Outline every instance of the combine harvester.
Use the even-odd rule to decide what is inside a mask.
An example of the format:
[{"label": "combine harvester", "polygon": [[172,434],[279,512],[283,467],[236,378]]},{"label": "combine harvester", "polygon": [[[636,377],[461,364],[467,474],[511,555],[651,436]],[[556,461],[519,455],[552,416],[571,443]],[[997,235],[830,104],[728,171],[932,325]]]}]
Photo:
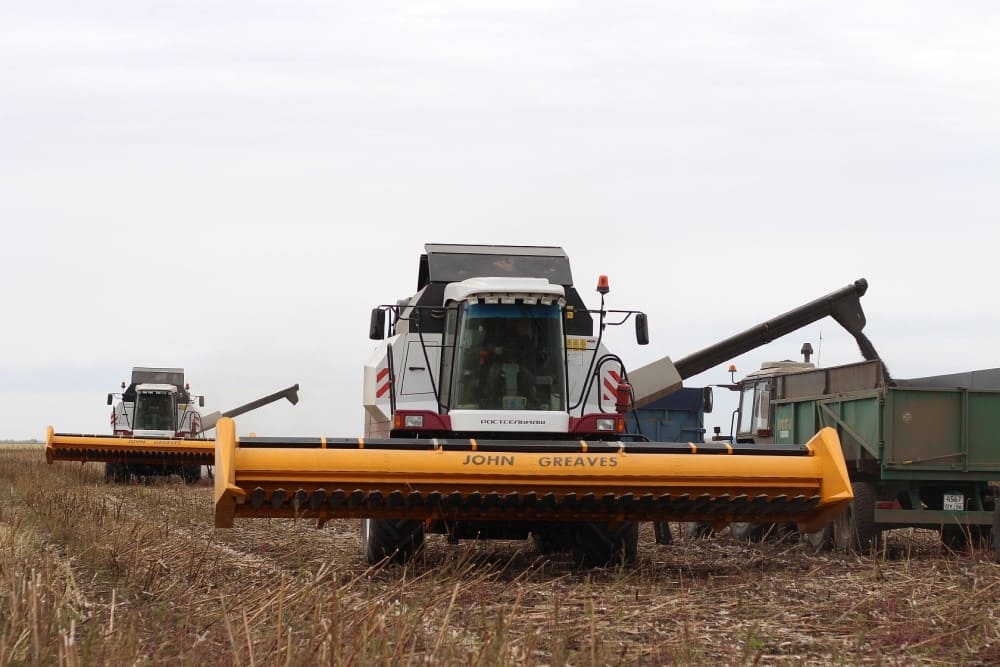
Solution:
[{"label": "combine harvester", "polygon": [[635,559],[640,521],[788,521],[813,530],[842,512],[853,496],[836,432],[825,428],[807,442],[766,447],[697,442],[655,442],[627,429],[631,413],[680,389],[684,379],[829,314],[858,335],[865,322],[859,299],[868,285],[862,280],[673,364],[668,357],[631,372],[604,344],[605,327],[634,322],[638,345],[649,343],[646,315],[638,311],[605,309],[607,278],[599,278],[600,309],[588,310],[574,286],[567,255],[557,247],[428,244],[420,258],[416,295],[372,310],[370,337],[381,342],[364,367],[365,438],[236,437],[235,422],[221,418],[216,429],[215,526],[229,529],[237,519],[264,517],[316,518],[320,527],[331,518],[361,518],[364,556],[369,563],[406,561],[422,544],[425,534],[446,534],[452,543],[462,539],[532,539],[541,552],[570,551],[579,565],[606,565]]},{"label": "combine harvester", "polygon": [[104,462],[106,481],[123,482],[135,476],[164,476],[178,474],[188,483],[195,483],[201,478],[202,466],[214,465],[214,439],[203,437],[223,417],[235,417],[284,398],[294,404],[298,402],[298,384],[222,413],[216,412],[203,416],[197,408],[204,407],[204,396],[192,396],[182,368],[133,367],[130,384],[122,383],[122,392],[107,394],[107,405],[114,405],[111,415],[112,435],[57,434],[51,425],[47,430],[46,458],[49,464],[58,461]]}]

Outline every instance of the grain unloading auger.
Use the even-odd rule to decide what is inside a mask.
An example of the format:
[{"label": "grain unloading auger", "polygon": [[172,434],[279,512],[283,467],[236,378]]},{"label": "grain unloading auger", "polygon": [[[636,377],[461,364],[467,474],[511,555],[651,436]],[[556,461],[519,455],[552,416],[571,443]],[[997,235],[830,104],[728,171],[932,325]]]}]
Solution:
[{"label": "grain unloading auger", "polygon": [[[809,529],[840,512],[853,497],[836,432],[826,429],[804,444],[763,448],[717,443],[656,443],[626,429],[627,414],[638,399],[679,389],[683,378],[667,357],[630,378],[621,360],[603,345],[604,328],[634,320],[638,343],[648,343],[647,319],[641,312],[604,309],[607,279],[600,279],[601,309],[588,311],[573,285],[567,256],[557,247],[427,245],[420,262],[417,295],[373,310],[370,337],[382,341],[365,365],[364,402],[366,419],[365,438],[237,438],[233,421],[221,419],[216,430],[215,526],[231,527],[236,519],[262,517],[339,518],[360,517],[365,556],[372,564],[386,557],[404,561],[420,546],[426,533],[444,533],[452,540],[533,538],[541,551],[571,550],[580,564],[604,564],[635,557],[639,521],[751,521],[755,517],[781,517]],[[864,293],[862,281],[805,306],[808,317],[819,319]],[[735,355],[739,344],[730,339],[724,348],[700,353],[701,363],[716,355]],[[764,343],[753,329],[741,339],[747,350]],[[783,315],[783,322],[802,322],[802,309]]]},{"label": "grain unloading auger", "polygon": [[205,437],[220,418],[238,416],[284,398],[293,404],[298,402],[298,384],[222,413],[217,412],[202,416],[197,407],[204,407],[204,396],[191,396],[181,368],[133,367],[130,385],[123,382],[121,394],[108,394],[108,405],[113,405],[111,420],[113,431],[112,435],[57,433],[51,425],[47,427],[45,455],[48,463],[59,461],[104,462],[108,481],[124,481],[135,474],[144,476],[179,474],[188,482],[193,483],[201,477],[202,466],[214,466],[215,440]]}]

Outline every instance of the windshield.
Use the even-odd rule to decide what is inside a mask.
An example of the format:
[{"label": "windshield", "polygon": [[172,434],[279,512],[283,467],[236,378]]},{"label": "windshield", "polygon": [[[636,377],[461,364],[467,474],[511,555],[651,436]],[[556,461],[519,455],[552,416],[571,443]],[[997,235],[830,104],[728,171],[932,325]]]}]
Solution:
[{"label": "windshield", "polygon": [[770,384],[768,380],[744,386],[742,392],[739,413],[738,434],[756,434],[760,431],[769,429],[770,401]]},{"label": "windshield", "polygon": [[137,395],[134,423],[134,430],[148,430],[175,431],[175,411],[173,394],[165,392],[158,392],[154,393],[142,392]]},{"label": "windshield", "polygon": [[454,369],[444,375],[452,383],[445,395],[451,409],[565,410],[565,373],[561,314],[557,304],[476,304],[461,304],[456,322],[452,321],[446,328],[446,347],[455,346]]}]

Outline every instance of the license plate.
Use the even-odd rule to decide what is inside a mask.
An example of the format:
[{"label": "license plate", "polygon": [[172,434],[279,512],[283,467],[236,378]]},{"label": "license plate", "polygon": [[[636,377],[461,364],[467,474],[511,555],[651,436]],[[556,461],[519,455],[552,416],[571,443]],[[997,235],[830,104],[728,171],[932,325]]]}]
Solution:
[{"label": "license plate", "polygon": [[946,511],[961,511],[965,509],[964,504],[964,494],[944,494],[943,501],[943,509]]}]

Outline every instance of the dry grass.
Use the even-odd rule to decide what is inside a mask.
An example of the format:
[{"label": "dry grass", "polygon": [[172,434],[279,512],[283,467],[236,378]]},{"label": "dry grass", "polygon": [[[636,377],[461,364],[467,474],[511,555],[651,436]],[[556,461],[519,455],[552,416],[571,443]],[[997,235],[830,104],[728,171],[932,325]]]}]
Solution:
[{"label": "dry grass", "polygon": [[725,536],[656,546],[648,525],[643,527],[638,565],[633,568],[575,571],[566,557],[537,558],[523,542],[448,543],[430,536],[424,555],[405,567],[369,568],[363,564],[356,522],[333,522],[318,532],[313,523],[254,519],[225,532],[212,527],[210,486],[186,487],[180,481],[128,486],[105,485],[99,465],[45,464],[41,448],[5,448],[0,457],[0,665],[183,664],[304,665],[1000,665],[1000,568],[985,552],[949,553],[926,531],[893,531],[878,558],[811,554],[802,545],[789,543],[741,544]]}]

